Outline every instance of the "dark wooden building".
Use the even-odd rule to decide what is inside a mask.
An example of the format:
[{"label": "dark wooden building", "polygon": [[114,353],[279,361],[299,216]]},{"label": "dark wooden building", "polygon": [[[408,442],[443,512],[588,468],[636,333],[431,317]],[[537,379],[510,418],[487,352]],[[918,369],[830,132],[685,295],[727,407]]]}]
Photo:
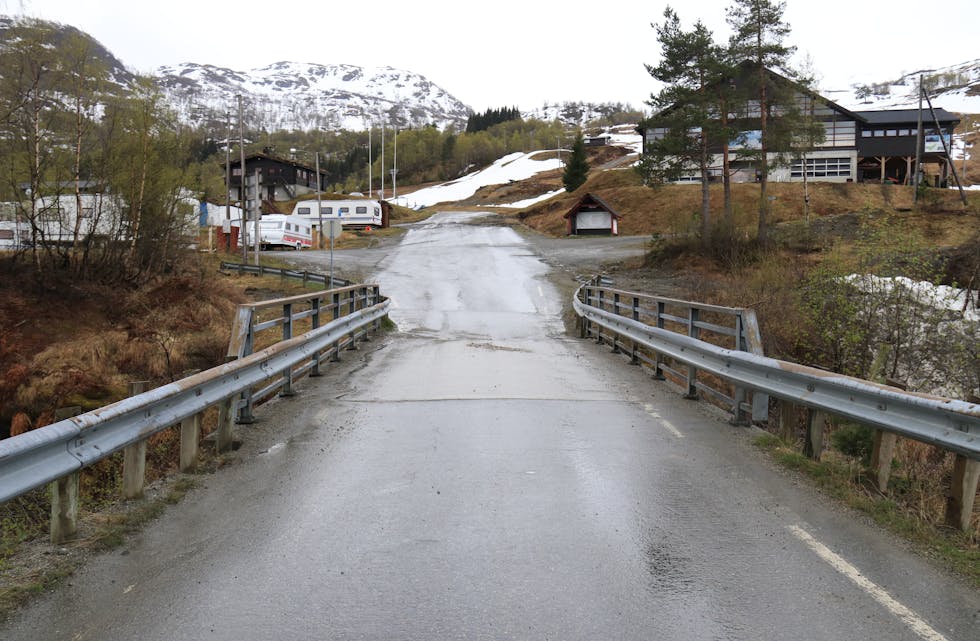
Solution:
[{"label": "dark wooden building", "polygon": [[[315,192],[317,188],[316,169],[294,160],[280,158],[262,153],[255,153],[245,157],[245,174],[251,176],[258,172],[261,200],[280,201],[293,200],[303,195]],[[234,200],[241,200],[242,173],[240,160],[232,160],[230,164],[231,170],[229,196]],[[325,185],[326,171],[320,170],[320,186]]]},{"label": "dark wooden building", "polygon": [[578,200],[563,217],[567,220],[567,231],[569,235],[619,235],[618,227],[621,216],[609,205],[600,198],[590,193],[586,193],[583,197]]},{"label": "dark wooden building", "polygon": [[[915,163],[919,113],[918,108],[880,111],[860,111],[854,112],[860,120],[860,136],[857,143],[859,180],[873,182],[911,184],[914,176],[913,169]],[[938,172],[932,176],[936,184],[946,183],[948,172],[947,154],[944,147],[950,146],[954,129],[960,122],[959,118],[943,109],[935,109],[935,120],[928,108],[922,111],[923,127],[921,164],[938,166]],[[937,130],[936,121],[940,124]]]},{"label": "dark wooden building", "polygon": [[[791,156],[788,163],[777,162],[777,148],[770,152],[769,181],[792,182],[805,180],[832,182],[873,182],[911,184],[914,177],[919,109],[852,111],[771,70],[766,70],[767,80],[775,90],[790,92],[800,113],[808,116],[823,128],[823,139],[804,154]],[[959,119],[943,109],[935,109],[937,128],[930,111],[923,109],[922,173],[937,186],[946,182],[949,158],[942,145],[944,139],[949,142]],[[758,104],[749,100],[738,122],[743,134],[729,146],[733,182],[750,182],[758,179],[758,162],[749,154],[741,155],[739,151],[758,151],[761,131]],[[668,133],[665,116],[675,107],[670,107],[640,124],[637,129],[644,139],[644,151]],[[720,180],[722,175],[721,144],[712,145],[710,180]],[[700,182],[700,172],[693,166],[677,182]],[[741,67],[740,74],[756,73],[750,62]]]}]

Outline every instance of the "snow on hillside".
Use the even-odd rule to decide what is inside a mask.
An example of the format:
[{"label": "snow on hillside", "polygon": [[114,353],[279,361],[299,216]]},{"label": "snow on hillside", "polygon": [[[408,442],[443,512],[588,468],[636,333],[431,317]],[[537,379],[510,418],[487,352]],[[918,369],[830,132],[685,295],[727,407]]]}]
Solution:
[{"label": "snow on hillside", "polygon": [[545,160],[534,160],[533,157],[542,153],[540,150],[528,153],[515,152],[498,159],[491,166],[449,182],[425,188],[397,198],[391,201],[402,206],[416,208],[426,207],[441,203],[461,201],[471,197],[481,188],[486,186],[505,184],[512,181],[525,180],[539,173],[560,168],[560,162],[556,157]]},{"label": "snow on hillside", "polygon": [[246,104],[246,118],[254,127],[270,129],[329,129],[366,130],[373,123],[384,122],[401,126],[423,126],[434,123],[441,127],[465,125],[470,109],[444,90],[418,74],[389,67],[367,68],[352,65],[279,62],[268,66],[243,72],[209,65],[188,63],[157,69],[158,82],[182,120],[194,122],[223,121],[227,110],[234,108],[235,95],[244,95]]},{"label": "snow on hillside", "polygon": [[[527,153],[516,152],[500,158],[489,167],[467,175],[459,179],[419,190],[393,200],[398,205],[414,208],[428,207],[440,203],[458,202],[470,198],[482,187],[506,184],[513,181],[525,180],[539,173],[556,169],[562,166],[558,157],[545,160],[533,160],[536,155],[549,152],[549,150],[538,150]],[[609,144],[626,148],[631,153],[639,153],[642,146],[642,138],[637,134],[616,133],[611,135]],[[518,208],[524,208],[562,193],[563,188],[520,201],[509,203],[495,203],[494,206]],[[563,148],[562,153],[567,156],[569,150]]]}]

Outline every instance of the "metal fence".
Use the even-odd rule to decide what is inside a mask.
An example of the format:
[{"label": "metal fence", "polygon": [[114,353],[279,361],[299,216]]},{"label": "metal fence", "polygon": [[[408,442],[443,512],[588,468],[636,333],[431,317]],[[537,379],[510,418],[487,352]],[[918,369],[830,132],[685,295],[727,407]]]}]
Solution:
[{"label": "metal fence", "polygon": [[346,287],[355,284],[350,281],[315,272],[301,270],[274,268],[258,265],[251,265],[222,261],[219,269],[236,271],[240,274],[247,273],[262,276],[276,276],[300,280],[305,283],[316,283],[324,285],[327,289],[338,287]]},{"label": "metal fence", "polygon": [[[269,395],[274,389],[291,395],[293,380],[303,374],[316,374],[325,359],[335,360],[341,350],[367,338],[368,332],[378,328],[390,305],[375,285],[360,285],[242,306],[236,319],[228,363],[106,406],[17,436],[0,441],[0,503],[52,482],[53,540],[65,537],[54,534],[55,512],[74,502],[77,511],[77,475],[73,484],[63,482],[81,470],[121,450],[144,442],[155,433],[181,425],[182,462],[185,431],[196,452],[201,417],[205,410],[217,406],[220,410],[215,438],[219,451],[231,445],[232,425],[243,408],[250,420],[253,400]],[[256,349],[255,333],[276,326],[282,326],[282,340],[262,349]],[[256,321],[258,311],[279,306],[283,315],[271,320]],[[309,319],[309,331],[294,337],[294,330],[302,319]],[[73,485],[67,496],[57,499],[61,491]],[[305,305],[310,309],[292,311]]]}]

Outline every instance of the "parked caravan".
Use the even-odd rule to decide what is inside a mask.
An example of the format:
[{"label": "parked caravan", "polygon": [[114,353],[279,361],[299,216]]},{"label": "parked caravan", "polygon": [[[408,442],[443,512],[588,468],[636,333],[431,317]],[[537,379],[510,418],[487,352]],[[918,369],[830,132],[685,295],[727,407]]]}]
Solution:
[{"label": "parked caravan", "polygon": [[[344,228],[379,228],[384,226],[384,222],[381,203],[377,200],[359,199],[351,200],[320,200],[321,212],[323,220],[339,219]],[[303,217],[317,225],[319,221],[316,200],[305,200],[297,203],[293,211],[293,215]]]},{"label": "parked caravan", "polygon": [[[261,216],[259,223],[259,245],[262,250],[274,247],[286,247],[298,250],[312,247],[312,229],[309,219],[299,216],[279,214],[270,214]],[[244,235],[249,247],[253,247],[254,222],[248,221],[246,227]]]}]

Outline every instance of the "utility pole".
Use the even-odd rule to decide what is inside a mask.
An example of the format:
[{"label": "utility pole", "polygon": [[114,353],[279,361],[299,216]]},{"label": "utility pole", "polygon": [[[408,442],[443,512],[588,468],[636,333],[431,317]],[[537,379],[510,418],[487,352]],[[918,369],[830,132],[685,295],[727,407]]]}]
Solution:
[{"label": "utility pole", "polygon": [[317,190],[318,233],[317,246],[318,249],[322,249],[323,229],[323,222],[321,200],[321,183],[319,159],[319,152],[315,151],[315,166]]},{"label": "utility pole", "polygon": [[919,96],[916,145],[915,178],[913,183],[914,189],[914,203],[917,203],[919,194],[919,188],[921,172],[921,161],[923,141],[923,120],[922,116],[923,98],[923,86],[922,75],[919,76]]},{"label": "utility pole", "polygon": [[260,170],[256,168],[254,176],[254,193],[253,220],[254,248],[254,265],[259,266],[260,242],[260,227],[261,209],[260,186]]},{"label": "utility pole", "polygon": [[241,212],[240,233],[242,248],[242,263],[247,265],[247,253],[248,249],[245,236],[247,231],[246,216],[245,189],[246,178],[245,163],[243,115],[243,99],[240,93],[237,97],[238,103],[238,114],[240,153],[240,206]]},{"label": "utility pole", "polygon": [[374,197],[373,190],[373,181],[372,170],[373,172],[372,144],[373,122],[369,126],[369,135],[368,154],[369,158],[368,163],[368,174],[369,182],[368,195],[371,199]]},{"label": "utility pole", "polygon": [[381,165],[380,169],[381,181],[381,200],[385,199],[384,198],[384,181],[385,165],[384,161],[385,139],[384,141],[385,133],[385,127],[382,119],[381,130]]},{"label": "utility pole", "polygon": [[396,126],[395,130],[394,143],[394,148],[393,169],[391,170],[392,176],[392,185],[393,189],[392,196],[392,200],[397,199],[397,144],[398,130]]}]

